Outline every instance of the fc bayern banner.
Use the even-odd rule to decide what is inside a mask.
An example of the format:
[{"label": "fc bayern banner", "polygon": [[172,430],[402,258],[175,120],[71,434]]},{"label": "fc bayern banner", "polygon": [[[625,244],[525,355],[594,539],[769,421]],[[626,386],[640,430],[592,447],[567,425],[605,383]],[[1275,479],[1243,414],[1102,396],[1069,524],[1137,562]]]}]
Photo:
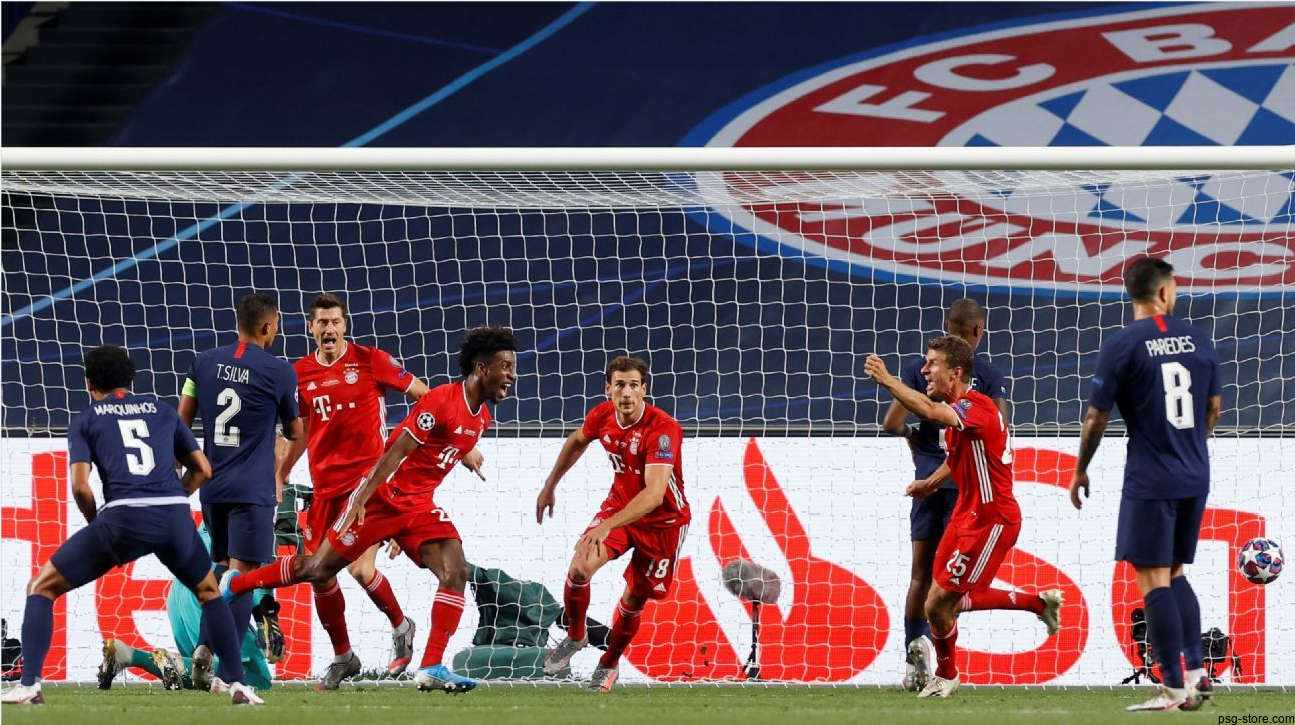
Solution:
[{"label": "fc bayern banner", "polygon": [[[730,560],[747,557],[777,573],[783,585],[780,599],[760,613],[763,680],[894,685],[903,671],[903,604],[909,578],[908,500],[901,493],[914,474],[903,442],[887,438],[769,438],[693,438],[684,442],[685,490],[693,519],[670,598],[648,606],[639,636],[628,652],[623,674],[627,681],[739,680],[751,642],[750,611],[724,588],[720,570]],[[963,676],[971,683],[1115,685],[1141,664],[1132,645],[1130,619],[1139,599],[1130,567],[1112,561],[1123,464],[1123,440],[1107,439],[1090,469],[1093,494],[1081,512],[1072,509],[1067,492],[1077,440],[1041,438],[1014,440],[1015,494],[1023,508],[1024,524],[1018,543],[999,571],[997,585],[1031,592],[1058,587],[1064,593],[1063,629],[1052,638],[1028,612],[975,612],[962,615]],[[1234,683],[1295,686],[1295,591],[1284,578],[1263,587],[1249,583],[1236,568],[1236,556],[1244,541],[1260,536],[1278,540],[1295,525],[1295,513],[1279,490],[1284,472],[1295,468],[1295,446],[1282,439],[1212,440],[1213,483],[1196,561],[1188,570],[1201,598],[1202,623],[1229,635],[1241,666],[1223,676]],[[535,497],[560,449],[561,439],[484,440],[486,482],[459,470],[437,492],[437,503],[453,515],[470,562],[543,584],[559,596],[573,547],[610,485],[611,470],[601,456],[586,455],[558,487],[556,514],[541,525],[535,522]],[[12,624],[21,621],[25,579],[66,537],[84,525],[71,498],[66,473],[66,442],[60,439],[4,440],[2,616]],[[171,576],[149,556],[59,600],[49,679],[93,680],[103,638],[115,637],[139,647],[174,647],[164,608]],[[280,678],[307,677],[322,670],[332,656],[326,635],[315,621],[306,585],[279,591],[290,656],[276,667]],[[349,578],[343,576],[353,645],[365,663],[385,663],[390,640],[387,622]],[[436,590],[432,576],[401,557],[379,563],[409,615],[423,620]],[[623,562],[611,562],[594,580],[590,617],[609,617],[623,586]],[[451,654],[470,645],[478,620],[470,611],[449,645]],[[597,652],[585,651],[573,661],[576,671],[592,669]],[[305,464],[298,466],[295,483],[308,484]]]}]

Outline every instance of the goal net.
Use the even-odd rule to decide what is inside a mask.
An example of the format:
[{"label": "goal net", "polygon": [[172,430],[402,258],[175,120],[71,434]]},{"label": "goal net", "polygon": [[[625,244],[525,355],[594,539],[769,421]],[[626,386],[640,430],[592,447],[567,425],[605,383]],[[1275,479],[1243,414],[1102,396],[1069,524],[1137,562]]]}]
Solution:
[{"label": "goal net", "polygon": [[[345,298],[352,340],[389,351],[431,386],[453,379],[462,332],[480,324],[508,325],[521,337],[520,379],[482,444],[487,481],[455,471],[436,498],[454,517],[477,583],[448,653],[459,672],[495,678],[536,679],[542,646],[560,640],[562,588],[572,548],[610,487],[611,469],[595,445],[560,484],[554,518],[535,523],[535,498],[566,436],[603,397],[603,368],[614,354],[639,354],[651,362],[650,399],[684,424],[685,487],[693,516],[669,598],[650,604],[622,666],[622,681],[896,684],[904,666],[904,603],[910,577],[910,502],[901,495],[915,468],[904,441],[879,429],[890,398],[861,375],[863,358],[877,351],[892,371],[922,354],[955,300],[971,296],[987,309],[986,333],[977,352],[1007,375],[1015,451],[1015,489],[1026,519],[1019,541],[999,572],[999,586],[1064,591],[1063,630],[1053,637],[1027,612],[968,612],[959,630],[964,683],[1115,685],[1143,664],[1130,622],[1140,602],[1130,568],[1112,561],[1125,443],[1117,419],[1092,466],[1093,499],[1077,514],[1066,495],[1098,348],[1130,319],[1119,276],[1126,261],[1146,254],[1165,258],[1177,269],[1178,315],[1213,335],[1223,362],[1224,417],[1212,445],[1213,485],[1193,574],[1205,629],[1218,628],[1231,643],[1214,668],[1228,682],[1295,686],[1295,590],[1285,578],[1263,588],[1241,578],[1234,561],[1242,542],[1261,535],[1295,546],[1295,500],[1283,485],[1295,468],[1295,335],[1295,160],[1285,151],[1249,168],[1084,170],[932,169],[745,167],[630,171],[516,170],[496,163],[472,171],[256,165],[255,152],[227,169],[104,171],[65,169],[3,171],[3,408],[3,604],[10,637],[18,636],[26,578],[83,522],[68,492],[65,436],[69,418],[89,403],[80,360],[96,344],[124,345],[140,369],[134,388],[174,402],[195,353],[234,340],[236,300],[254,289],[277,296],[284,319],[272,352],[293,361],[314,351],[304,320],[313,295],[331,291]],[[59,600],[48,678],[93,681],[105,637],[148,648],[175,646],[164,608],[170,575],[150,556]],[[289,654],[275,673],[286,680],[320,674],[333,654],[304,585],[278,592]],[[352,578],[342,575],[351,640],[368,673],[386,668],[391,640],[388,623]],[[752,608],[724,587],[724,566],[747,558],[777,574],[781,596],[759,611],[758,681],[752,674]],[[405,611],[425,633],[435,580],[403,558],[379,563]],[[595,576],[589,617],[606,625],[622,590],[626,556]],[[574,676],[588,676],[600,653],[592,646],[573,660]],[[388,397],[388,420],[403,418],[408,402]],[[291,483],[311,486],[304,460]]]}]

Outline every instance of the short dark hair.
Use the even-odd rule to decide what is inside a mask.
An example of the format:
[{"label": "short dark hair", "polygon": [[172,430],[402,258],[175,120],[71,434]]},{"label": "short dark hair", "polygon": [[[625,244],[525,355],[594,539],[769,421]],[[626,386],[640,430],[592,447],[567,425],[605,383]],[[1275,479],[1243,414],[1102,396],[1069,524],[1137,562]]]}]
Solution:
[{"label": "short dark hair", "polygon": [[1145,302],[1154,299],[1157,291],[1162,284],[1173,278],[1173,266],[1162,259],[1150,257],[1143,257],[1128,265],[1124,270],[1123,277],[1125,288],[1133,302]]},{"label": "short dark hair", "polygon": [[314,298],[310,305],[310,320],[314,319],[316,310],[340,308],[344,317],[347,311],[345,304],[337,295],[330,293],[321,293]]},{"label": "short dark hair", "polygon": [[928,344],[928,350],[943,352],[950,368],[957,367],[962,370],[961,378],[963,382],[968,382],[972,376],[974,360],[974,352],[968,341],[957,335],[945,335],[931,340]]},{"label": "short dark hair", "polygon": [[977,324],[985,322],[985,312],[983,307],[975,300],[968,298],[956,300],[949,308],[948,321],[951,327],[969,330]]},{"label": "short dark hair", "polygon": [[613,373],[618,372],[626,372],[635,371],[639,372],[644,386],[647,386],[649,375],[649,366],[647,362],[641,358],[621,355],[615,358],[610,361],[607,367],[605,376],[607,384],[611,382]]},{"label": "short dark hair", "polygon": [[236,314],[238,327],[241,332],[252,334],[256,332],[256,328],[271,316],[278,314],[278,305],[274,298],[261,293],[252,293],[245,296],[239,301]]},{"label": "short dark hair", "polygon": [[95,389],[102,392],[123,388],[129,388],[134,379],[136,368],[125,349],[114,346],[101,346],[93,349],[85,355],[84,362],[86,378]]},{"label": "short dark hair", "polygon": [[503,351],[518,351],[520,344],[510,328],[499,326],[483,326],[469,330],[460,348],[459,365],[461,376],[465,378],[471,374],[477,363],[488,363],[496,353]]}]

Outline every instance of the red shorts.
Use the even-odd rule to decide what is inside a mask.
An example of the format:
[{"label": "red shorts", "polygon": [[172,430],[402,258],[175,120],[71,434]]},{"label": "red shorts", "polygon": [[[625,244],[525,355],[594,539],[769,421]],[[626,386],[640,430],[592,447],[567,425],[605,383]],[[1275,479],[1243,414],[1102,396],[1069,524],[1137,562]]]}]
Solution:
[{"label": "red shorts", "polygon": [[349,493],[324,499],[315,498],[308,509],[304,513],[304,522],[302,526],[302,544],[306,554],[313,554],[325,539],[328,530],[342,515],[349,497]]},{"label": "red shorts", "polygon": [[461,540],[459,533],[446,512],[429,499],[425,507],[414,511],[394,506],[380,488],[366,503],[364,523],[343,532],[338,530],[341,512],[327,528],[327,537],[333,548],[346,560],[355,561],[373,545],[394,539],[406,555],[419,567],[423,566],[420,555],[420,547],[424,542],[451,539]]},{"label": "red shorts", "polygon": [[1000,520],[971,527],[966,522],[950,521],[940,541],[934,560],[934,581],[945,590],[964,593],[989,586],[992,582],[1006,554],[1016,542],[1021,526],[1019,522],[1007,523]]},{"label": "red shorts", "polygon": [[[604,542],[610,559],[616,559],[632,548],[633,553],[624,574],[630,593],[646,599],[664,599],[671,589],[677,568],[679,555],[688,530],[687,525],[663,528],[657,527],[637,527],[632,524],[611,530]],[[595,521],[602,521],[606,516],[601,514]],[[585,530],[594,528],[595,523]]]}]

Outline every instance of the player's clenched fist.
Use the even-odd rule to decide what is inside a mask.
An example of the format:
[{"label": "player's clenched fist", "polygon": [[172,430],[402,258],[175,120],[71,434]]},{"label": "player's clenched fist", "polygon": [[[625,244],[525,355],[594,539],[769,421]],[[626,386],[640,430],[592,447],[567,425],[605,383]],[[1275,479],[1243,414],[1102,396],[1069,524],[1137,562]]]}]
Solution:
[{"label": "player's clenched fist", "polygon": [[886,368],[884,361],[878,356],[874,354],[870,354],[867,358],[864,365],[864,373],[875,382],[880,383],[891,377]]}]

